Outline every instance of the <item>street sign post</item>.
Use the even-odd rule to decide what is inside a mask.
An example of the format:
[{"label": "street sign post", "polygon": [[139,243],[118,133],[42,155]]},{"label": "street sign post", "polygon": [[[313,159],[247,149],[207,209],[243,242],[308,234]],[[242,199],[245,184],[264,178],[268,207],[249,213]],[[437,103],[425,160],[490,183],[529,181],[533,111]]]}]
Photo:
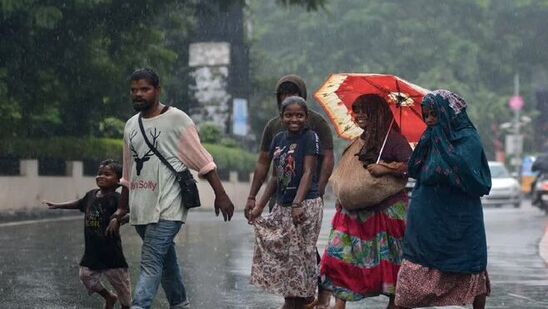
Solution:
[{"label": "street sign post", "polygon": [[521,154],[523,150],[523,135],[521,134],[507,134],[505,138],[505,151],[507,155],[514,155]]},{"label": "street sign post", "polygon": [[524,104],[524,101],[522,97],[518,95],[513,95],[509,100],[508,104],[511,110],[512,110],[515,112],[519,111],[523,108]]}]

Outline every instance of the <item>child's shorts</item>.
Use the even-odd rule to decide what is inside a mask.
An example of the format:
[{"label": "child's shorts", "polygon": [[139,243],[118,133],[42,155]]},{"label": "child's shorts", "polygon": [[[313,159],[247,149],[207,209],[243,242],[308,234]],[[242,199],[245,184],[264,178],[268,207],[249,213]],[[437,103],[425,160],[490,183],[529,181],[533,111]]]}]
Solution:
[{"label": "child's shorts", "polygon": [[101,276],[105,275],[107,279],[116,292],[119,301],[121,305],[127,306],[131,306],[131,288],[129,272],[127,268],[118,268],[99,270],[92,270],[85,266],[81,266],[79,272],[80,279],[90,294],[101,291],[104,287],[101,282]]}]

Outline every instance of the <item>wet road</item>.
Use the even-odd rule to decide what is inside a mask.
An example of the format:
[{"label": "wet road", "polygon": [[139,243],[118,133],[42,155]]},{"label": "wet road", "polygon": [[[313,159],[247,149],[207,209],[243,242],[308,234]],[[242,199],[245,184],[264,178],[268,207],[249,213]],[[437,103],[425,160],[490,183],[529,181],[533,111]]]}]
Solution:
[{"label": "wet road", "polygon": [[[78,263],[83,251],[83,225],[81,217],[56,221],[41,221],[24,224],[0,224],[0,308],[101,308],[102,303],[97,295],[88,296],[78,278]],[[209,212],[195,211],[189,215],[188,222],[178,237],[178,253],[182,267],[189,297],[193,308],[278,308],[282,302],[281,297],[267,295],[248,284],[253,243],[252,231],[246,223],[242,213],[237,213],[231,223],[224,223]],[[487,308],[548,308],[548,267],[539,254],[539,242],[548,224],[548,218],[525,202],[521,209],[505,208],[484,210],[488,238],[489,256],[489,270],[493,291],[487,302]],[[124,249],[130,267],[132,282],[136,281],[140,251],[140,241],[133,228],[126,226],[122,228]],[[381,296],[350,304],[347,308],[385,308],[387,298]],[[318,245],[321,251],[326,244],[330,220],[335,210],[326,208],[323,227]],[[161,291],[153,308],[168,308],[166,298]]]}]

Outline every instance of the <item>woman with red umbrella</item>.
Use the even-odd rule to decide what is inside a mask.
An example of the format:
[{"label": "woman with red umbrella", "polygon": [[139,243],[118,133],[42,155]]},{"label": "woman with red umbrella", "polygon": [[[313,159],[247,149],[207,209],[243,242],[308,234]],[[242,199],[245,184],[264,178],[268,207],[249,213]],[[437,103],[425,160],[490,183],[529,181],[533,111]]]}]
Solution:
[{"label": "woman with red umbrella", "polygon": [[[374,206],[357,210],[348,210],[339,204],[332,222],[332,228],[327,246],[322,258],[321,267],[322,285],[336,297],[335,309],[345,309],[347,301],[354,301],[382,294],[389,297],[388,308],[397,308],[394,302],[395,285],[402,256],[402,246],[408,197],[405,191],[401,191],[388,197]],[[385,98],[375,94],[366,94],[358,97],[352,104],[353,120],[364,131],[359,138],[365,143],[359,153],[343,153],[343,157],[356,155],[373,177],[388,175],[407,178],[407,163],[412,151],[406,138],[401,135],[398,127],[393,120],[393,115]],[[327,308],[329,301],[323,303],[315,308]],[[382,162],[378,163],[379,155]]]}]

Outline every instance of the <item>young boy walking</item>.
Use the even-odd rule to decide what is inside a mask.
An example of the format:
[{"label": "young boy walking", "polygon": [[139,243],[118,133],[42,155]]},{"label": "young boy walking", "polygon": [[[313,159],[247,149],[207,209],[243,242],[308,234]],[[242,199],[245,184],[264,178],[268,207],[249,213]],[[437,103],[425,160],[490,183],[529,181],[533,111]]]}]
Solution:
[{"label": "young boy walking", "polygon": [[[118,300],[123,308],[129,308],[131,303],[130,280],[128,268],[122,249],[120,234],[106,236],[106,229],[114,212],[117,210],[120,194],[115,191],[119,184],[119,180],[122,175],[122,167],[120,163],[111,159],[100,162],[96,178],[98,189],[89,190],[83,198],[73,201],[58,203],[42,201],[50,209],[78,209],[85,213],[84,225],[85,243],[85,251],[80,263],[79,277],[90,295],[95,292],[102,296],[105,300],[105,309],[112,309]],[[117,294],[106,289],[101,282],[102,275],[106,276],[108,280],[115,290]],[[120,224],[126,223],[129,219],[125,217],[120,220]]]}]

